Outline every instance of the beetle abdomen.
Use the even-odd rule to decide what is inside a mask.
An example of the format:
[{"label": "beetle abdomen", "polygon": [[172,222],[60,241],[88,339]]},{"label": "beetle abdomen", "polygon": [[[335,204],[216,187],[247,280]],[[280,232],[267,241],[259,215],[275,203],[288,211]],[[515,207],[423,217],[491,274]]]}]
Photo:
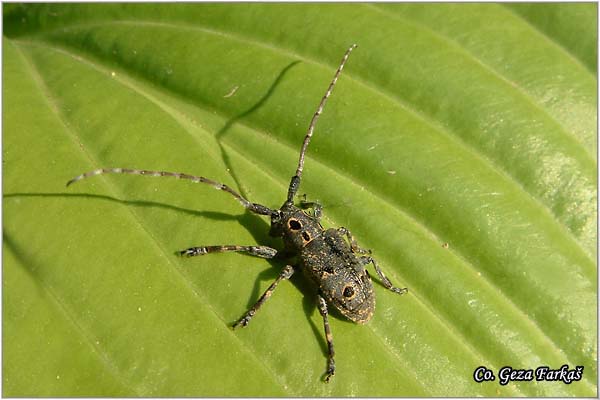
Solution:
[{"label": "beetle abdomen", "polygon": [[322,240],[312,242],[303,248],[300,256],[302,271],[318,287],[319,291],[329,304],[333,305],[346,317],[355,323],[366,323],[371,319],[375,308],[375,298],[372,283],[369,275],[344,238],[334,229],[323,231]]}]

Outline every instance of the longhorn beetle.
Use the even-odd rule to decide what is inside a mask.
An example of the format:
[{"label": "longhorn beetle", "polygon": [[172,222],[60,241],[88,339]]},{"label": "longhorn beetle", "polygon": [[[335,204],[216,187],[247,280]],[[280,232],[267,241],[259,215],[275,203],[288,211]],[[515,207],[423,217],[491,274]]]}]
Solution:
[{"label": "longhorn beetle", "polygon": [[[366,264],[372,264],[383,285],[388,289],[399,294],[405,294],[409,289],[395,287],[383,273],[374,259],[370,257],[371,251],[362,249],[357,244],[350,231],[342,227],[336,229],[332,228],[325,230],[320,223],[321,205],[315,202],[300,201],[300,207],[294,205],[294,198],[300,186],[306,151],[312,137],[316,122],[323,110],[324,106],[334,87],[350,54],[357,47],[355,43],[346,52],[328,88],[311,120],[308,130],[303,142],[295,175],[291,179],[286,200],[279,209],[272,209],[263,205],[251,202],[226,185],[204,177],[178,173],[121,168],[103,168],[85,173],[70,180],[67,186],[85,178],[108,173],[156,176],[168,176],[207,184],[231,194],[248,210],[259,215],[271,217],[270,236],[283,238],[284,249],[280,251],[266,246],[223,245],[194,247],[178,252],[182,256],[190,257],[221,252],[241,252],[251,255],[268,259],[278,257],[296,260],[296,265],[286,265],[276,279],[249,310],[232,327],[245,327],[270,296],[281,281],[289,279],[296,270],[301,270],[304,274],[316,287],[318,309],[323,319],[325,336],[328,346],[328,363],[324,379],[327,383],[335,373],[334,350],[333,340],[328,319],[328,304],[332,305],[351,321],[361,324],[367,323],[372,317],[375,307],[375,296],[370,276],[365,268]],[[312,213],[304,211],[311,209]]]}]

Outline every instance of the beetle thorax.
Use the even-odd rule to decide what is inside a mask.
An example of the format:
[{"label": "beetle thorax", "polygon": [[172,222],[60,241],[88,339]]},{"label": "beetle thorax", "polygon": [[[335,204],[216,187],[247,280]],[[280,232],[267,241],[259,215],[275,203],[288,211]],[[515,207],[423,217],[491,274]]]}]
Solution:
[{"label": "beetle thorax", "polygon": [[270,236],[282,237],[285,245],[288,250],[297,252],[309,243],[322,234],[323,229],[318,220],[301,209],[290,203],[285,203],[277,213],[272,215]]}]

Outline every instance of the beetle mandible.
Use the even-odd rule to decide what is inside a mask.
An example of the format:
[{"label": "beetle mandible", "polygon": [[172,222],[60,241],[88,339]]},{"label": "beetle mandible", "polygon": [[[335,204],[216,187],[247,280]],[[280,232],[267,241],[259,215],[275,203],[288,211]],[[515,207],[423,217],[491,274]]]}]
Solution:
[{"label": "beetle mandible", "polygon": [[[221,252],[240,252],[263,258],[293,258],[297,260],[296,265],[286,265],[276,279],[249,310],[232,327],[245,327],[270,296],[281,281],[289,279],[296,270],[301,270],[317,289],[317,305],[323,320],[325,335],[328,346],[328,361],[324,379],[327,383],[335,372],[334,349],[333,340],[328,319],[328,305],[332,305],[347,318],[355,323],[364,324],[372,318],[375,307],[375,297],[370,276],[365,266],[371,263],[383,285],[388,289],[399,294],[407,293],[407,288],[396,288],[383,273],[374,259],[370,256],[371,252],[360,248],[350,232],[345,227],[324,229],[320,223],[321,213],[321,205],[315,202],[300,201],[300,208],[294,204],[294,199],[299,188],[303,171],[305,154],[313,134],[316,122],[341,73],[350,54],[358,45],[353,44],[346,52],[328,88],[311,120],[308,130],[303,142],[295,175],[291,179],[286,200],[279,209],[272,209],[263,205],[251,202],[226,185],[201,176],[196,176],[180,173],[122,168],[104,168],[91,171],[78,176],[68,181],[67,186],[85,178],[108,173],[156,176],[168,176],[207,184],[231,194],[250,212],[271,217],[270,236],[283,238],[284,250],[279,250],[266,246],[223,245],[195,247],[180,251],[180,255],[189,257]],[[312,210],[311,214],[304,210]]]}]

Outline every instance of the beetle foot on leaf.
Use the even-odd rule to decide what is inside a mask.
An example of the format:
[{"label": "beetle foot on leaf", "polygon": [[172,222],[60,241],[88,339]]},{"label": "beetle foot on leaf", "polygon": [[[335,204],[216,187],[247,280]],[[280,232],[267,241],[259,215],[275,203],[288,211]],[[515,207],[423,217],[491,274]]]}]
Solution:
[{"label": "beetle foot on leaf", "polygon": [[334,360],[330,360],[328,364],[328,367],[326,372],[324,376],[324,381],[325,383],[329,383],[330,380],[333,375],[335,375],[335,365],[333,361]]},{"label": "beetle foot on leaf", "polygon": [[241,326],[242,327],[246,327],[250,321],[254,314],[249,312],[232,325],[232,328],[235,329]]}]

